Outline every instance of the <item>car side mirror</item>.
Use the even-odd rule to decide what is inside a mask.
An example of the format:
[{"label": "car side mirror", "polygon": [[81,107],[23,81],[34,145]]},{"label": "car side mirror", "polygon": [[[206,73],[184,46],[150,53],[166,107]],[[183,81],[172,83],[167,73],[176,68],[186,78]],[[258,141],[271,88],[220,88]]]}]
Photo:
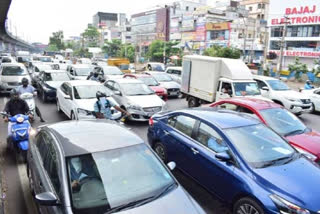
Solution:
[{"label": "car side mirror", "polygon": [[220,153],[218,153],[214,156],[219,160],[224,162],[228,162],[231,161],[231,157],[228,153],[224,152]]},{"label": "car side mirror", "polygon": [[59,203],[58,202],[58,198],[51,192],[46,192],[38,194],[35,197],[36,202],[40,205],[47,206],[55,206],[61,204]]},{"label": "car side mirror", "polygon": [[269,88],[267,86],[263,86],[261,89],[265,91],[269,91]]},{"label": "car side mirror", "polygon": [[169,162],[167,165],[170,170],[173,171],[176,167],[176,163],[174,162]]},{"label": "car side mirror", "polygon": [[121,92],[119,91],[114,91],[114,93],[115,95],[122,96]]},{"label": "car side mirror", "polygon": [[65,94],[64,99],[68,99],[71,100],[71,99],[70,95],[66,95]]}]

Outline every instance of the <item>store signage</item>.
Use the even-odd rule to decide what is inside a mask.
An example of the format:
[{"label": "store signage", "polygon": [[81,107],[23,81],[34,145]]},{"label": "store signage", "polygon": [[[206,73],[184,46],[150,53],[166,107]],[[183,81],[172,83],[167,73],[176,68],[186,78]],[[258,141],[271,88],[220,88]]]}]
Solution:
[{"label": "store signage", "polygon": [[227,22],[223,23],[207,23],[206,26],[206,30],[209,31],[225,30],[228,30],[229,28],[229,23]]},{"label": "store signage", "polygon": [[[315,58],[319,58],[320,56],[320,52],[303,51],[284,51],[283,54],[284,56],[299,57],[304,57]],[[280,51],[272,51],[272,50],[269,52],[273,52],[277,54],[278,55],[280,55]]]}]

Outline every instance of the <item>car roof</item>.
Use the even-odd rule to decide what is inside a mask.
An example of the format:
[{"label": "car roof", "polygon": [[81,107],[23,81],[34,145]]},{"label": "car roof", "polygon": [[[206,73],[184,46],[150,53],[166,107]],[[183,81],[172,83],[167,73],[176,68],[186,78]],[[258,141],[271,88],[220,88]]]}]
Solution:
[{"label": "car roof", "polygon": [[42,129],[48,130],[55,135],[60,145],[64,152],[64,157],[76,156],[114,149],[122,148],[144,143],[142,139],[127,129],[120,125],[115,122],[108,122],[105,120],[82,120],[78,121],[72,121],[62,122],[47,126]]},{"label": "car roof", "polygon": [[75,67],[76,68],[89,68],[93,67],[89,64],[72,64],[71,66]]},{"label": "car roof", "polygon": [[166,68],[166,70],[171,69],[178,70],[182,70],[182,67],[178,66],[170,66]]},{"label": "car roof", "polygon": [[221,129],[234,128],[253,125],[259,124],[260,122],[249,117],[248,118],[243,115],[236,112],[226,111],[217,111],[216,109],[208,107],[203,107],[199,108],[194,108],[177,111],[174,112],[180,112],[195,116],[210,123],[212,123],[221,128]]},{"label": "car roof", "polygon": [[45,70],[42,72],[49,73],[66,73],[66,71],[64,70],[55,70],[51,69],[53,70]]},{"label": "car roof", "polygon": [[89,85],[87,86],[94,85],[102,85],[102,84],[96,81],[84,80],[74,80],[70,81],[65,81],[68,83],[72,86],[76,86]]},{"label": "car roof", "polygon": [[219,103],[222,102],[228,102],[245,105],[249,106],[257,110],[261,110],[275,108],[282,108],[282,106],[273,102],[260,99],[252,98],[248,98],[244,97],[242,98],[233,98],[220,100]]},{"label": "car roof", "polygon": [[253,75],[253,79],[264,80],[278,80],[278,79],[270,77],[258,75]]},{"label": "car roof", "polygon": [[111,80],[121,84],[122,83],[143,83],[141,80],[129,78],[121,78],[117,79],[113,79]]}]

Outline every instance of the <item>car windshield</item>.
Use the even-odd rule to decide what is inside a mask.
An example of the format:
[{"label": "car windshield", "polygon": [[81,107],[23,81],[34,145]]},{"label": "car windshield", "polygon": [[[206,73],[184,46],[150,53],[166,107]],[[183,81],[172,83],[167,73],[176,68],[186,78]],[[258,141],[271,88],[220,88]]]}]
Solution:
[{"label": "car windshield", "polygon": [[152,66],[152,70],[155,71],[165,71],[165,69],[164,65],[160,64],[152,64],[154,65],[150,65]]},{"label": "car windshield", "polygon": [[70,80],[69,76],[65,73],[61,73],[63,72],[59,73],[45,73],[44,76],[44,81],[68,81]]},{"label": "car windshield", "polygon": [[109,67],[103,67],[104,74],[107,75],[123,75],[123,74],[120,69],[116,67],[111,67],[111,66]]},{"label": "car windshield", "polygon": [[118,66],[120,67],[119,68],[122,70],[129,70],[129,65],[127,64],[122,64]]},{"label": "car windshield", "polygon": [[27,71],[21,67],[19,66],[4,66],[2,71],[2,75],[5,76],[22,76],[27,75]]},{"label": "car windshield", "polygon": [[129,96],[144,95],[149,95],[154,94],[154,90],[153,92],[146,84],[142,83],[123,83],[125,84],[121,84],[121,85],[123,89],[125,94]]},{"label": "car windshield", "polygon": [[152,74],[153,77],[159,82],[169,82],[174,80],[170,77],[171,76],[164,73],[162,74]]},{"label": "car windshield", "polygon": [[256,82],[240,82],[236,83],[233,83],[235,92],[236,97],[237,96],[250,96],[259,95],[261,94],[257,84]]},{"label": "car windshield", "polygon": [[42,62],[52,62],[52,58],[50,57],[41,57],[38,59]]},{"label": "car windshield", "polygon": [[[94,153],[89,155],[77,156],[71,158],[67,158],[67,162],[73,213],[104,213],[115,212],[135,206],[137,201],[147,203],[158,198],[160,194],[170,187],[178,186],[172,177],[150,150],[147,146],[143,144],[133,146]],[[170,191],[175,188],[169,188]],[[78,181],[77,185],[73,184]],[[169,191],[165,191],[167,194]]]},{"label": "car windshield", "polygon": [[30,62],[30,58],[28,57],[18,57],[18,60],[17,60],[19,63]]},{"label": "car windshield", "polygon": [[142,77],[138,79],[142,81],[147,85],[150,86],[158,86],[159,84],[156,79],[150,76],[151,77]]},{"label": "car windshield", "polygon": [[290,88],[283,82],[279,80],[267,80],[268,83],[273,90],[278,91],[290,90]]},{"label": "car windshield", "polygon": [[109,90],[105,87],[101,85],[85,85],[81,86],[74,86],[74,95],[75,99],[91,99],[96,98],[96,93],[99,91],[104,93],[108,96],[111,96],[112,94],[110,90]]},{"label": "car windshield", "polygon": [[262,124],[257,124],[259,125],[254,125],[230,129],[226,129],[226,132],[233,144],[241,154],[242,156],[251,166],[259,168],[260,167],[264,167],[276,164],[278,160],[283,160],[292,157],[295,153],[295,151],[289,144],[273,131]]},{"label": "car windshield", "polygon": [[83,58],[79,60],[81,61],[80,62],[83,64],[91,64],[92,63],[90,59]]},{"label": "car windshield", "polygon": [[89,74],[92,70],[93,69],[87,68],[75,68],[76,75],[79,76],[88,76]]},{"label": "car windshield", "polygon": [[285,136],[297,134],[305,132],[307,128],[297,117],[288,111],[284,109],[280,108],[273,108],[271,109],[261,110],[260,112],[265,120],[266,120],[267,124],[278,133]]},{"label": "car windshield", "polygon": [[2,63],[11,63],[12,62],[11,58],[5,57],[2,58]]}]

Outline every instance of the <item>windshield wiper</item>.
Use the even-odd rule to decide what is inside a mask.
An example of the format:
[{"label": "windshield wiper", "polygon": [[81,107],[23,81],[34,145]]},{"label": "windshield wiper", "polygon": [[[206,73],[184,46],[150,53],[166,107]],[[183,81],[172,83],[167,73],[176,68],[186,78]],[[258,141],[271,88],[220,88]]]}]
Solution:
[{"label": "windshield wiper", "polygon": [[155,198],[152,196],[150,197],[148,197],[134,201],[130,202],[129,203],[118,206],[111,209],[107,212],[104,214],[108,214],[121,211],[122,210],[133,207],[139,206],[150,201],[150,199],[151,199]]},{"label": "windshield wiper", "polygon": [[300,130],[295,130],[288,133],[283,136],[285,137],[293,135],[305,133],[305,131],[307,131],[305,128],[304,130],[298,129]]},{"label": "windshield wiper", "polygon": [[273,160],[261,165],[259,168],[264,168],[266,167],[275,165],[280,162],[284,160],[288,160],[287,159],[289,160],[281,164],[285,164],[291,162],[291,160],[292,160],[295,153],[291,154],[293,155],[287,156]]},{"label": "windshield wiper", "polygon": [[155,199],[159,198],[168,192],[174,187],[177,185],[174,183],[172,183],[167,186],[160,192],[156,195],[151,198]]}]

